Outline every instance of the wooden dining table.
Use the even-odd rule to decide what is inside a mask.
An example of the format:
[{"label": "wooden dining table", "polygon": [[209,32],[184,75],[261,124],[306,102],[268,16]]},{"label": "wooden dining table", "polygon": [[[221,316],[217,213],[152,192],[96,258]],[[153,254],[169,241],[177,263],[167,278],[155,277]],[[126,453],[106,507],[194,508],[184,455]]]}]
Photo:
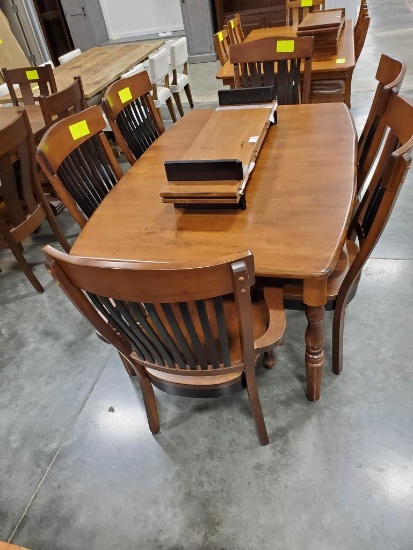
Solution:
[{"label": "wooden dining table", "polygon": [[10,106],[4,107],[0,107],[0,130],[10,124],[17,116],[19,110],[25,109],[28,115],[29,120],[35,139],[41,137],[44,131],[45,127],[45,122],[39,105],[27,105],[20,107]]},{"label": "wooden dining table", "polygon": [[[350,107],[351,85],[352,76],[355,65],[354,38],[353,26],[351,20],[346,20],[344,28],[339,39],[337,53],[334,55],[314,55],[312,61],[312,80],[343,80],[345,83],[345,104]],[[258,29],[253,30],[244,41],[248,42],[267,37],[283,37],[281,38],[296,36],[296,29],[290,25],[283,27],[274,27]],[[234,86],[234,67],[228,60],[219,70],[216,75],[217,79],[222,80],[223,85]]]},{"label": "wooden dining table", "polygon": [[[223,209],[205,210],[175,209],[173,205],[162,202],[159,192],[166,183],[164,161],[180,160],[213,114],[210,110],[193,111],[160,136],[128,171],[100,204],[78,237],[71,250],[72,255],[110,259],[208,263],[214,259],[232,253],[250,249],[254,254],[256,274],[260,277],[298,279],[303,281],[303,293],[308,326],[305,336],[306,351],[307,397],[311,400],[319,400],[324,356],[323,319],[327,288],[327,278],[334,268],[345,241],[355,194],[355,131],[350,113],[343,103],[278,106],[278,124],[269,128],[246,189],[247,210]],[[237,140],[237,135],[229,135],[228,139]]]},{"label": "wooden dining table", "polygon": [[[164,40],[155,40],[94,47],[69,61],[57,67],[53,70],[58,91],[62,90],[72,84],[74,77],[81,75],[85,98],[90,99],[98,94],[123,74],[145,59],[156,50],[164,45]],[[11,100],[9,95],[0,96],[0,103],[9,103]]]}]

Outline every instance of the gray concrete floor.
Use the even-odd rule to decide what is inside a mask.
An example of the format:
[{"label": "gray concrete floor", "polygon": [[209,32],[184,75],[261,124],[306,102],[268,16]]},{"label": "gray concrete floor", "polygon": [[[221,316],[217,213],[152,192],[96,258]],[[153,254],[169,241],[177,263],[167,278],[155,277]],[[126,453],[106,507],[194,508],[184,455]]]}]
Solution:
[{"label": "gray concrete floor", "polygon": [[[326,359],[322,400],[310,404],[304,396],[303,337],[306,321],[301,313],[289,313],[285,346],[278,349],[278,364],[272,371],[259,370],[259,388],[271,443],[263,449],[259,446],[245,392],[230,398],[203,401],[176,397],[157,392],[162,431],[155,438],[149,433],[139,388],[129,380],[114,350],[102,343],[50,279],[42,263],[41,247],[52,239],[46,227],[26,243],[27,256],[46,290],[41,296],[32,289],[8,251],[0,254],[1,351],[0,382],[0,538],[35,550],[184,549],[380,550],[413,548],[413,379],[412,375],[413,259],[413,177],[410,173],[383,238],[366,266],[356,299],[347,308],[343,374],[338,378],[330,372],[330,314],[326,315]],[[378,0],[371,4],[372,26],[353,81],[352,110],[359,130],[365,122],[375,84],[373,75],[382,51],[404,59],[409,67],[402,93],[413,99],[413,12],[400,0]],[[197,109],[216,102],[215,63],[189,67]],[[74,238],[78,230],[65,212],[58,217],[68,235]]]}]

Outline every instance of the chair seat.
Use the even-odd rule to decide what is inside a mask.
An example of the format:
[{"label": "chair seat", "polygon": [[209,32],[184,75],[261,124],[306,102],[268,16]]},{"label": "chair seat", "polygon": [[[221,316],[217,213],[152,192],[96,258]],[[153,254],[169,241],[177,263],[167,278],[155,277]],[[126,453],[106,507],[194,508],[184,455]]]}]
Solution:
[{"label": "chair seat", "polygon": [[154,99],[154,103],[156,108],[158,108],[164,104],[172,95],[172,93],[170,89],[162,86],[157,86],[157,91],[158,99]]},{"label": "chair seat", "polygon": [[188,75],[181,73],[177,73],[177,84],[171,84],[170,87],[171,92],[175,93],[179,92],[189,83],[189,79]]},{"label": "chair seat", "polygon": [[[341,285],[350,267],[358,253],[359,249],[355,241],[347,240],[341,252],[334,270],[327,280],[327,301],[334,301],[337,296]],[[302,301],[303,293],[303,285],[299,283],[295,284],[290,284],[288,283],[284,285],[283,293],[284,299],[291,300],[297,300]]]}]

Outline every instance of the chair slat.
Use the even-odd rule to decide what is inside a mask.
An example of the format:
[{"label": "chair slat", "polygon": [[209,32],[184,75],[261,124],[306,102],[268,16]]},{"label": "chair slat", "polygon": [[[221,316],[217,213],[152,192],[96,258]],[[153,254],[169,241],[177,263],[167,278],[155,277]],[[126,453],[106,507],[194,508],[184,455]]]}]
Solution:
[{"label": "chair slat", "polygon": [[6,207],[8,216],[14,227],[16,227],[26,220],[26,216],[18,193],[18,183],[17,185],[15,170],[11,159],[9,155],[0,157],[1,190],[1,194]]},{"label": "chair slat", "polygon": [[200,365],[201,369],[208,369],[208,362],[206,357],[198,334],[195,328],[194,322],[190,311],[188,303],[184,302],[178,303],[179,310],[183,320],[185,328],[188,334],[191,345],[195,354],[196,363]]},{"label": "chair slat", "polygon": [[206,349],[207,347],[210,362],[213,368],[220,368],[220,364],[214,339],[209,317],[205,303],[205,301],[197,300],[196,305],[200,321],[203,331],[205,339]]},{"label": "chair slat", "polygon": [[225,320],[224,302],[221,295],[212,299],[214,300],[215,318],[217,323],[219,339],[221,346],[222,363],[225,367],[229,367],[231,363],[230,351],[229,350],[228,333],[227,326]]},{"label": "chair slat", "polygon": [[184,336],[170,304],[162,304],[161,306],[164,314],[168,322],[171,329],[172,333],[176,340],[182,352],[186,362],[189,366],[191,370],[197,370],[197,366],[191,351],[186,340]]},{"label": "chair slat", "polygon": [[153,304],[145,303],[143,304],[148,314],[148,315],[163,343],[169,351],[173,358],[175,363],[179,369],[185,370],[186,366],[173,340],[170,336],[159,316],[155,306]]}]

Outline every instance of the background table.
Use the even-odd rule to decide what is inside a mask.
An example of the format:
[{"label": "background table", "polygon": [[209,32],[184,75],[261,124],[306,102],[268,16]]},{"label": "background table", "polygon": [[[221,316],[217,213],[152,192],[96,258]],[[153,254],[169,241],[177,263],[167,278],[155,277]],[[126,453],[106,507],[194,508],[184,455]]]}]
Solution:
[{"label": "background table", "polygon": [[15,107],[12,106],[8,107],[0,107],[0,129],[1,129],[10,124],[17,116],[18,110],[25,109],[27,113],[33,133],[35,137],[40,137],[44,130],[45,126],[45,122],[39,105],[27,105],[29,106]]},{"label": "background table", "polygon": [[[345,81],[346,95],[345,103],[350,106],[351,84],[352,75],[355,66],[354,43],[354,34],[351,20],[346,20],[345,26],[341,34],[338,44],[338,50],[336,55],[332,55],[314,56],[312,62],[312,80],[324,80],[339,79]],[[292,26],[288,27],[273,27],[253,30],[244,41],[248,42],[267,37],[281,37],[296,36],[296,30]],[[234,73],[233,66],[229,61],[221,67],[216,75],[216,78],[222,80],[224,85],[234,85]]]},{"label": "background table", "polygon": [[71,250],[71,254],[89,257],[182,262],[191,261],[206,262],[231,253],[251,249],[254,255],[256,272],[258,276],[296,278],[304,280],[304,299],[309,326],[306,336],[307,396],[314,400],[319,398],[324,357],[322,323],[326,298],[326,279],[333,269],[343,245],[352,210],[355,186],[355,134],[352,120],[346,105],[340,103],[280,106],[278,110],[278,124],[269,129],[247,187],[247,210],[177,210],[170,204],[162,203],[159,191],[166,182],[164,160],[180,160],[211,116],[212,111],[192,111],[156,140],[109,193],[87,223]]},{"label": "background table", "polygon": [[[58,91],[63,89],[72,84],[74,76],[81,76],[85,97],[89,99],[101,92],[108,86],[131,68],[145,59],[153,52],[164,45],[164,40],[157,40],[114,45],[102,46],[93,48],[83,53],[79,56],[55,68],[54,73]],[[0,103],[9,103],[11,100],[9,95],[0,97]]]}]

